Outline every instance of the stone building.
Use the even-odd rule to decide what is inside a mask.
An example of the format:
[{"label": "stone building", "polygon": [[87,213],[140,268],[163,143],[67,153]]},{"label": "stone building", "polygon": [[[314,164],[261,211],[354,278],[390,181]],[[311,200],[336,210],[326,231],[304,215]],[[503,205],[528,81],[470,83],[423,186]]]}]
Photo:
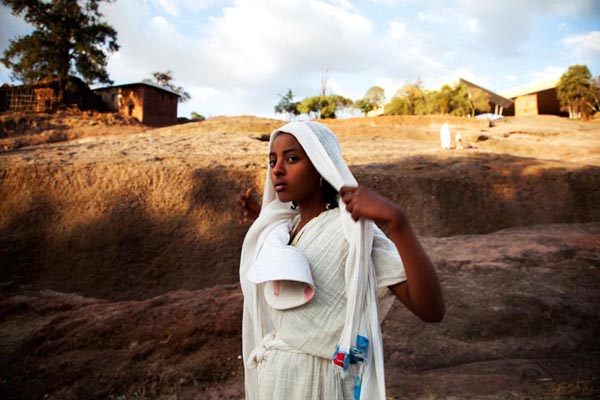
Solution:
[{"label": "stone building", "polygon": [[139,120],[143,124],[151,126],[165,126],[177,124],[177,110],[178,102],[180,95],[166,88],[147,82],[140,82],[95,89],[94,93],[101,97],[107,110],[117,112],[125,116],[133,117]]}]

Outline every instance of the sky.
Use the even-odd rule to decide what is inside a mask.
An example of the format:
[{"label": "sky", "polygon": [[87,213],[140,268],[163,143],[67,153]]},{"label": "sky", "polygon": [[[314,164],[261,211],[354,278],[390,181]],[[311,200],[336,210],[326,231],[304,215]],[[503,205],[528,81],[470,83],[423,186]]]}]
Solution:
[{"label": "sky", "polygon": [[[373,86],[384,87],[387,101],[404,85],[420,80],[425,88],[434,90],[463,78],[490,90],[498,92],[533,83],[559,78],[570,65],[586,64],[594,77],[600,75],[600,0],[419,0],[119,0],[101,5],[104,20],[118,31],[119,51],[110,55],[107,70],[115,85],[138,82],[151,77],[153,72],[171,71],[176,85],[191,93],[191,100],[179,105],[178,116],[187,118],[194,112],[209,117],[220,115],[251,115],[283,119],[272,110],[289,88],[297,100],[320,94],[323,80],[328,94],[338,94],[357,101]],[[0,52],[4,53],[11,39],[30,33],[33,28],[20,18],[12,15],[9,8],[0,5]],[[0,83],[11,83],[10,72],[0,63]],[[96,84],[93,88],[107,86]]]}]

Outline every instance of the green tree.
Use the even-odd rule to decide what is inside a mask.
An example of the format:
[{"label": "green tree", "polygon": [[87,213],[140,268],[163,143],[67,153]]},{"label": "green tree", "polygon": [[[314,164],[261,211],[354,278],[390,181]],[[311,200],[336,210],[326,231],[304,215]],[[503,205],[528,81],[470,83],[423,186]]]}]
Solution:
[{"label": "green tree", "polygon": [[593,80],[592,80],[590,89],[591,93],[590,100],[588,103],[592,114],[600,112],[600,76],[598,76]]},{"label": "green tree", "polygon": [[490,108],[487,96],[484,92],[476,88],[470,87],[463,84],[459,83],[452,87],[450,92],[446,92],[445,96],[450,95],[450,100],[448,106],[449,114],[457,116],[474,116],[477,111],[482,112],[489,111]]},{"label": "green tree", "polygon": [[422,84],[421,80],[417,80],[415,83],[406,85],[401,89],[401,93],[403,93],[407,101],[408,109],[409,114],[414,115],[422,115],[426,109],[425,100],[425,93]]},{"label": "green tree", "polygon": [[397,91],[390,102],[385,107],[384,111],[386,114],[399,115],[421,115],[427,113],[427,106],[425,94],[421,81],[417,80],[414,84],[407,84]]},{"label": "green tree", "polygon": [[174,85],[173,80],[172,71],[167,71],[165,72],[153,72],[153,79],[144,79],[144,83],[145,82],[153,83],[170,90],[176,93],[180,96],[178,100],[181,103],[187,101],[191,99],[191,95],[180,86]]},{"label": "green tree", "polygon": [[409,115],[409,107],[407,99],[400,93],[398,91],[384,107],[384,114],[389,115]]},{"label": "green tree", "polygon": [[365,115],[374,110],[384,105],[385,101],[385,93],[384,89],[378,86],[373,86],[368,90],[363,98],[358,100],[354,102],[354,108],[358,109]]},{"label": "green tree", "polygon": [[300,111],[298,110],[299,102],[293,102],[294,95],[291,89],[288,88],[288,91],[285,96],[279,95],[281,98],[277,105],[274,106],[275,113],[281,114],[286,113],[288,117],[288,120],[290,120],[294,117],[300,114]]},{"label": "green tree", "polygon": [[311,118],[317,118],[321,119],[336,118],[338,113],[339,112],[352,106],[352,100],[339,95],[331,94],[333,95],[319,95],[306,98],[300,102],[297,109],[301,114],[306,114]]},{"label": "green tree", "polygon": [[441,114],[449,114],[451,110],[452,98],[454,94],[453,88],[446,84],[441,87],[439,91],[434,92],[434,95],[432,101],[434,105],[434,112]]},{"label": "green tree", "polygon": [[337,118],[340,114],[342,114],[347,110],[353,107],[354,102],[350,99],[340,95],[338,95],[333,94],[329,96],[332,103],[335,104],[335,114]]},{"label": "green tree", "polygon": [[106,70],[107,62],[107,53],[119,50],[117,42],[117,32],[109,25],[101,21],[103,16],[99,11],[99,5],[103,0],[56,0],[52,1],[36,0],[2,0],[2,4],[11,8],[13,15],[20,16],[35,28],[31,34],[12,39],[1,60],[4,65],[12,71],[11,79],[29,83],[44,79],[59,78],[59,98],[63,96],[63,82],[67,82],[70,74],[78,75],[89,84],[94,82],[112,83]]},{"label": "green tree", "polygon": [[303,99],[298,106],[298,110],[303,114],[307,114],[311,118],[320,118],[321,102],[321,96],[313,96]]},{"label": "green tree", "polygon": [[194,121],[204,121],[206,118],[202,115],[194,111],[192,112],[191,113],[191,120]]},{"label": "green tree", "polygon": [[488,97],[486,93],[480,89],[462,84],[459,84],[460,88],[458,92],[466,94],[466,104],[468,108],[468,114],[473,117],[479,112],[487,112],[491,110]]},{"label": "green tree", "polygon": [[557,95],[562,109],[568,111],[570,118],[579,118],[582,114],[587,115],[586,105],[592,100],[592,76],[587,66],[583,65],[574,65],[569,67],[567,71],[562,75],[557,86]]},{"label": "green tree", "polygon": [[452,87],[452,95],[450,100],[449,111],[450,115],[461,116],[465,116],[470,115],[470,106],[467,89],[465,85],[457,84]]}]

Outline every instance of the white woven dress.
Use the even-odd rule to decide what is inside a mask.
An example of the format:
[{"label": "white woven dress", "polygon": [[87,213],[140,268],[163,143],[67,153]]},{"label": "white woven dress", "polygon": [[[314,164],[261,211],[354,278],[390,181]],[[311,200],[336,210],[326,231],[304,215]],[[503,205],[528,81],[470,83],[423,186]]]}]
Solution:
[{"label": "white woven dress", "polygon": [[[341,379],[332,366],[331,358],[343,327],[346,308],[344,272],[345,260],[348,253],[348,243],[344,236],[339,217],[339,210],[335,209],[324,212],[306,224],[296,236],[292,244],[302,251],[309,261],[316,289],[314,297],[310,302],[302,306],[287,310],[269,309],[275,325],[274,336],[288,346],[265,350],[257,361],[259,378],[259,400],[283,399],[290,400],[322,399],[333,400],[352,399],[352,379]],[[375,266],[380,299],[393,296],[388,286],[401,282],[406,279],[402,262],[394,245],[379,229],[375,228],[372,256]]]},{"label": "white woven dress", "polygon": [[[240,260],[240,282],[244,297],[244,309],[242,321],[242,350],[244,362],[246,398],[250,400],[263,399],[348,399],[351,382],[346,386],[337,375],[346,372],[338,356],[345,357],[357,346],[359,336],[369,339],[366,357],[361,365],[362,374],[360,400],[385,400],[385,389],[383,347],[380,324],[394,297],[386,287],[402,281],[406,278],[400,258],[393,244],[376,227],[372,221],[360,219],[355,222],[338,195],[340,207],[326,212],[308,223],[298,235],[295,244],[308,259],[315,284],[315,298],[301,308],[276,313],[268,307],[262,287],[249,280],[249,272],[258,258],[265,259],[269,256],[262,253],[266,238],[299,215],[299,210],[289,209],[292,204],[279,201],[270,177],[271,171],[268,165],[260,214],[249,229],[243,242]],[[298,141],[321,177],[338,191],[345,186],[358,186],[357,182],[343,158],[338,140],[327,126],[311,121],[295,121],[272,132],[269,147],[280,133],[291,133]],[[338,367],[333,367],[330,360],[337,347]]]}]

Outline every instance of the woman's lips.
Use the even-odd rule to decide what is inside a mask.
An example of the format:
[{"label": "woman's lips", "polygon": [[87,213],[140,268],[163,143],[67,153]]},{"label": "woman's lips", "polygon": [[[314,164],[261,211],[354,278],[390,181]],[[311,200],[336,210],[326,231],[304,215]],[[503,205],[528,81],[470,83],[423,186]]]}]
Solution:
[{"label": "woman's lips", "polygon": [[279,182],[281,183],[275,183],[274,186],[275,191],[278,192],[284,191],[287,187],[287,183],[283,183]]}]

